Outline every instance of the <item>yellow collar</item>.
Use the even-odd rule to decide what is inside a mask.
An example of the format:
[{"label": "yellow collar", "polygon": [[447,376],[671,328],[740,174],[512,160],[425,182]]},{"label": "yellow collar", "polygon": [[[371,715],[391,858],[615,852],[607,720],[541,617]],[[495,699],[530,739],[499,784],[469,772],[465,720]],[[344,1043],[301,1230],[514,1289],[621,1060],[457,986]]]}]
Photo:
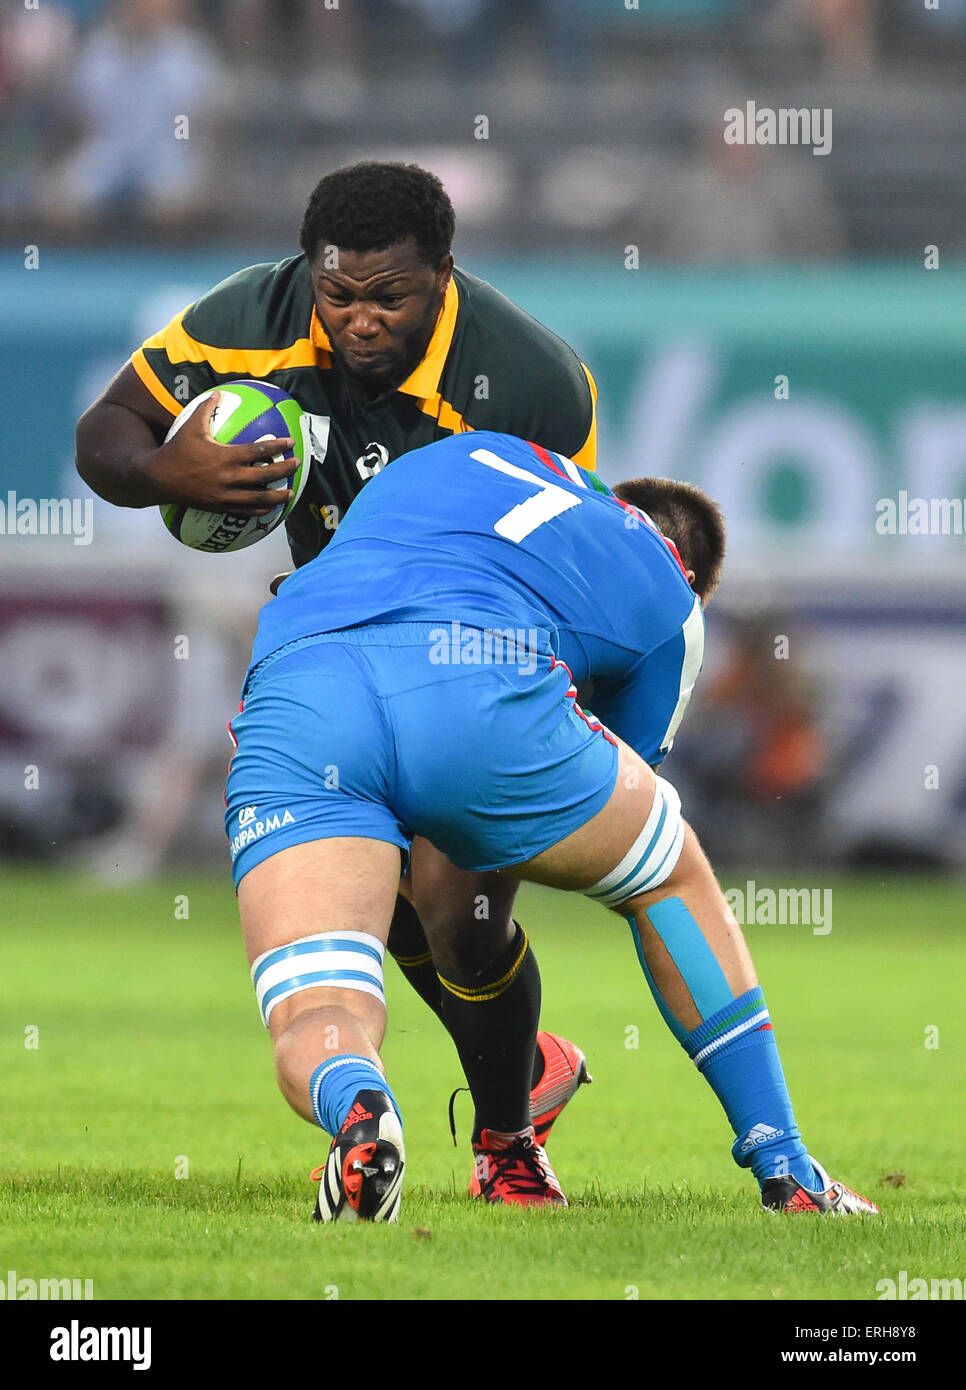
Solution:
[{"label": "yellow collar", "polygon": [[[420,399],[431,397],[438,391],[439,383],[454,334],[459,303],[459,298],[455,280],[451,278],[446,291],[438,319],[425,354],[412,372],[397,390]],[[310,327],[310,338],[316,348],[331,354],[331,344],[313,306]]]}]

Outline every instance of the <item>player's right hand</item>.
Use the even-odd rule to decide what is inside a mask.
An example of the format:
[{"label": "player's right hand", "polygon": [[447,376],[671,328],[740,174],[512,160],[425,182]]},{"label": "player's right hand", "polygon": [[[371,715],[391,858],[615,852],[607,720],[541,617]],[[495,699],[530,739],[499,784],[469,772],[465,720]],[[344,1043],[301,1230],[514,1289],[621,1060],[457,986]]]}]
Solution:
[{"label": "player's right hand", "polygon": [[166,502],[189,506],[212,512],[228,512],[245,516],[264,515],[292,496],[291,489],[273,489],[267,501],[265,491],[267,484],[289,476],[292,470],[292,460],[277,463],[267,462],[280,452],[289,452],[294,442],[289,436],[254,444],[231,445],[218,443],[211,435],[210,420],[220,395],[216,391],[185,423],[173,437],[148,458],[144,468]]}]

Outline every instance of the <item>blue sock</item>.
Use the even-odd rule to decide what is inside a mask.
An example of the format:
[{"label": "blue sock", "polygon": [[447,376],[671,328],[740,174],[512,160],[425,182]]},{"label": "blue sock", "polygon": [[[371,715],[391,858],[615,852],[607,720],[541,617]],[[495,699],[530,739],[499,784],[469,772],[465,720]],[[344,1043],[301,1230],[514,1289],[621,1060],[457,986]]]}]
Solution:
[{"label": "blue sock", "polygon": [[317,1123],[331,1135],[336,1136],[351,1108],[355,1096],[362,1090],[374,1090],[387,1094],[401,1122],[399,1107],[382,1073],[371,1060],[355,1054],[339,1054],[317,1067],[310,1078],[309,1088],[313,1113]]},{"label": "blue sock", "polygon": [[789,1174],[812,1191],[820,1186],[797,1127],[762,990],[757,987],[735,998],[724,974],[695,919],[680,898],[671,897],[647,909],[647,916],[678,970],[703,1021],[690,1033],[674,1018],[663,999],[646,962],[642,943],[634,917],[628,916],[640,963],[666,1023],[714,1090],[736,1134],[732,1155],[740,1167],[749,1167],[760,1183],[768,1178]]},{"label": "blue sock", "polygon": [[737,1137],[731,1150],[739,1167],[749,1167],[760,1183],[768,1178],[789,1174],[805,1187],[816,1191],[820,1185],[798,1130],[763,993],[756,986],[707,1018],[685,1038],[683,1045],[718,1097]]}]

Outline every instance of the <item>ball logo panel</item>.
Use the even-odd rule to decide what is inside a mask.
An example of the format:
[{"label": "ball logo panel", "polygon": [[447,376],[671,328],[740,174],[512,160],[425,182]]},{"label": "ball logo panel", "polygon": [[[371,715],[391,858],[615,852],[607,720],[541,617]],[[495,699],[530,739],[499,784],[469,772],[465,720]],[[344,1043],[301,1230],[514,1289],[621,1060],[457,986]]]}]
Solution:
[{"label": "ball logo panel", "polygon": [[252,444],[287,436],[295,440],[292,453],[274,455],[270,462],[293,461],[292,473],[268,485],[268,489],[292,489],[294,496],[261,517],[213,512],[172,503],[160,508],[166,528],[182,543],[201,552],[220,553],[240,550],[264,538],[284,522],[299,500],[308,475],[311,457],[308,421],[297,402],[285,392],[265,382],[241,381],[208,390],[191,400],[174,421],[164,442],[171,440],[206,399],[219,390],[221,394],[210,421],[211,437],[220,444]]}]

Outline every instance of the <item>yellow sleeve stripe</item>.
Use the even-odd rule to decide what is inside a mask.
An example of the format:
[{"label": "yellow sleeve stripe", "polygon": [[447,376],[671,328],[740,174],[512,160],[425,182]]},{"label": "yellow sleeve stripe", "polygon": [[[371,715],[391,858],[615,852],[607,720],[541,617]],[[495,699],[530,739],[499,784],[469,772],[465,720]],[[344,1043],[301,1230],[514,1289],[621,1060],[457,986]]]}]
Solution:
[{"label": "yellow sleeve stripe", "polygon": [[292,344],[279,349],[256,349],[218,348],[195,340],[183,327],[184,309],[163,329],[148,339],[132,357],[132,365],[145,385],[160,403],[177,415],[182,407],[161,383],[149,365],[145,355],[147,351],[163,351],[172,366],[182,363],[207,363],[216,374],[263,379],[275,371],[297,367],[328,367],[330,355],[309,337],[298,339]]},{"label": "yellow sleeve stripe", "polygon": [[139,378],[151,394],[162,406],[166,410],[174,416],[178,415],[182,409],[184,403],[180,403],[165,388],[149,366],[142,347],[131,355],[131,364]]},{"label": "yellow sleeve stripe", "polygon": [[596,471],[597,439],[597,414],[596,410],[597,396],[597,388],[593,376],[585,364],[580,363],[590,386],[592,401],[592,413],[590,429],[587,438],[579,451],[573,455],[573,461],[581,467],[590,471]]}]

